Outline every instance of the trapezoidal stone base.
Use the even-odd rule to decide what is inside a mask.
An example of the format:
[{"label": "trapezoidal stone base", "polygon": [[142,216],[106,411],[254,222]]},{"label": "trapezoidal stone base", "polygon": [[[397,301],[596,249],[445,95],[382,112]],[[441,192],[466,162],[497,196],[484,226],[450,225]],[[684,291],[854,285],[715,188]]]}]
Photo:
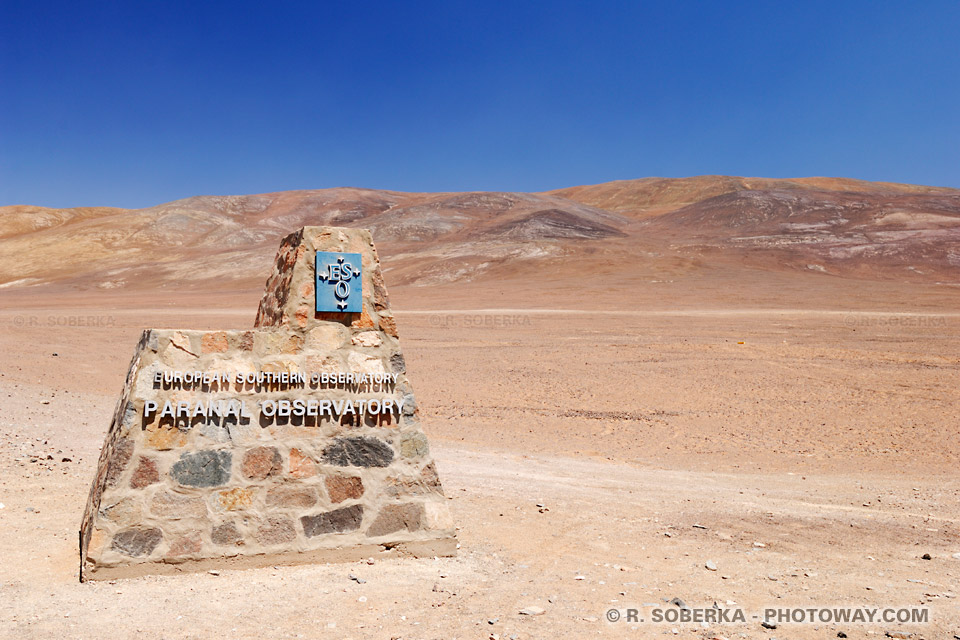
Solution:
[{"label": "trapezoidal stone base", "polygon": [[[418,420],[419,411],[406,372],[378,258],[368,231],[308,226],[284,239],[257,315],[254,331],[146,330],[138,345],[101,456],[80,531],[80,580],[115,578],[222,568],[355,560],[371,556],[448,556],[457,553],[455,533],[437,471]],[[353,286],[362,286],[362,311],[355,313],[315,312],[315,257],[317,251],[360,253],[363,267]]]}]

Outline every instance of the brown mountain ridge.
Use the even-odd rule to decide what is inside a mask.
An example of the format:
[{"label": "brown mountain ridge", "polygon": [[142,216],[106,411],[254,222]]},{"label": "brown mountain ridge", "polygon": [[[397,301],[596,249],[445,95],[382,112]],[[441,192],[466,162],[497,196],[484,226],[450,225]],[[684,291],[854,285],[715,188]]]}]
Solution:
[{"label": "brown mountain ridge", "polygon": [[198,196],[137,210],[100,207],[53,209],[31,206],[0,206],[0,287],[12,289],[55,283],[73,289],[260,288],[279,238],[303,225],[332,225],[371,228],[394,284],[413,285],[472,282],[484,276],[558,278],[583,271],[585,261],[594,273],[639,268],[654,277],[734,265],[868,279],[960,285],[960,190],[834,178],[777,179],[701,176],[688,179],[650,178],[568,188],[544,193],[409,193],[352,188],[293,191],[243,196]]}]

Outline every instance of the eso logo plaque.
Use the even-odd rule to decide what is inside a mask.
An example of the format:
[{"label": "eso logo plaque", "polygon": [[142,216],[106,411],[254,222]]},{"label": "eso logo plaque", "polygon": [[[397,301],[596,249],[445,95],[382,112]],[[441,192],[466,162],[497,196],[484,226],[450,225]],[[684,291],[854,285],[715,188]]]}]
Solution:
[{"label": "eso logo plaque", "polygon": [[362,272],[361,255],[357,253],[338,253],[317,251],[315,260],[316,276],[316,312],[335,312],[358,313],[362,311]]}]

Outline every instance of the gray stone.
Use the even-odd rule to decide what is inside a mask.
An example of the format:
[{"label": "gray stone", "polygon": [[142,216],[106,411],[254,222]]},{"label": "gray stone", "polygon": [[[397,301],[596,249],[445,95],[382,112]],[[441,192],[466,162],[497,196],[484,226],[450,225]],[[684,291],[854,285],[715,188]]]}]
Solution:
[{"label": "gray stone", "polygon": [[133,426],[138,415],[136,408],[133,403],[128,401],[125,406],[124,413],[122,417],[122,426],[128,428]]},{"label": "gray stone", "polygon": [[426,457],[429,453],[429,447],[427,438],[422,432],[411,432],[405,434],[401,437],[400,448],[402,457],[407,458],[421,458]]},{"label": "gray stone", "polygon": [[211,540],[214,544],[223,546],[232,545],[238,545],[242,543],[243,539],[242,535],[234,523],[230,522],[219,525],[213,528],[211,535]]},{"label": "gray stone", "polygon": [[112,540],[111,549],[129,556],[137,557],[150,555],[162,539],[162,532],[156,528],[149,528],[147,529],[130,529],[122,531],[116,534]]},{"label": "gray stone", "polygon": [[219,444],[229,443],[231,439],[229,428],[225,420],[222,424],[217,419],[202,422],[199,426],[199,431],[200,435],[213,441]]},{"label": "gray stone", "polygon": [[394,455],[393,449],[386,443],[378,439],[369,437],[352,437],[348,438],[338,438],[324,451],[323,458],[325,462],[338,466],[381,467],[386,467],[393,461]]},{"label": "gray stone", "polygon": [[406,416],[411,416],[415,414],[416,408],[416,403],[414,395],[411,392],[403,396],[404,404],[402,413]]},{"label": "gray stone", "polygon": [[314,537],[318,535],[333,533],[340,533],[357,530],[360,526],[363,515],[363,506],[359,504],[350,506],[312,516],[304,516],[300,518],[306,537]]},{"label": "gray stone", "polygon": [[192,454],[186,453],[182,454],[180,458],[171,468],[170,475],[181,485],[193,487],[211,487],[224,485],[229,481],[232,461],[232,453],[228,451],[203,450]]},{"label": "gray stone", "polygon": [[388,505],[382,508],[377,517],[366,532],[369,537],[377,537],[402,530],[415,531],[423,527],[423,505],[419,503],[408,503],[404,504]]},{"label": "gray stone", "polygon": [[390,355],[390,365],[392,373],[402,374],[406,372],[404,356],[399,352]]},{"label": "gray stone", "polygon": [[717,571],[717,566],[713,561],[709,560],[705,563],[705,568],[711,571]]}]

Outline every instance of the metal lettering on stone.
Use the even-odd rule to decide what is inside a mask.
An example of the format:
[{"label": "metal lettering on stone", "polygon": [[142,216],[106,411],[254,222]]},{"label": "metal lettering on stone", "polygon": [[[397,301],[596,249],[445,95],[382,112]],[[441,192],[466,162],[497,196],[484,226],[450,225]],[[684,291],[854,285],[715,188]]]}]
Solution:
[{"label": "metal lettering on stone", "polygon": [[316,312],[333,312],[362,313],[362,274],[361,255],[357,253],[316,252]]}]

